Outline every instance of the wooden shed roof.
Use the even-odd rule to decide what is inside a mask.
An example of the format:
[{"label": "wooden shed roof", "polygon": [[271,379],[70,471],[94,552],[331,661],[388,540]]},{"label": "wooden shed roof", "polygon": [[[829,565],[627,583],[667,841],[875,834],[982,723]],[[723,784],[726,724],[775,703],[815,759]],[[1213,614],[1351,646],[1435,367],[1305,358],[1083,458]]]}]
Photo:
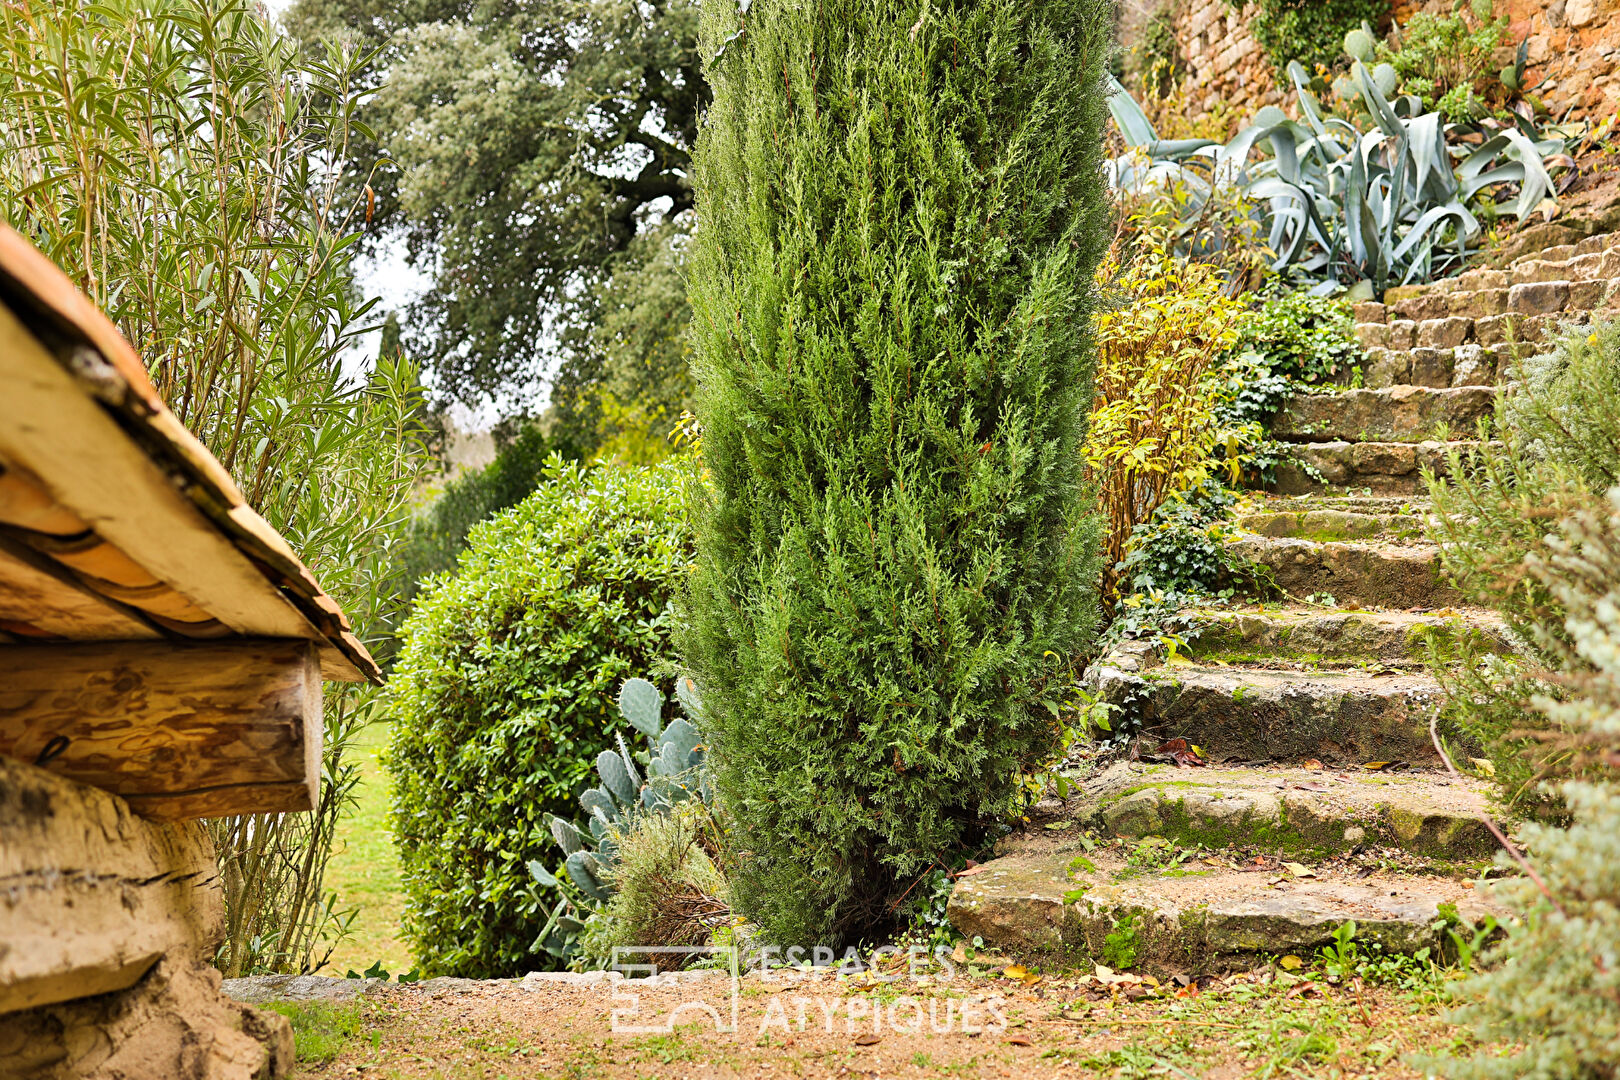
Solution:
[{"label": "wooden shed roof", "polygon": [[380,680],[379,669],[342,612],[278,533],[249,506],[225,469],[163,404],[134,349],[63,273],[16,232],[0,224],[0,646],[25,643],[254,638],[306,639],[318,644],[322,678],[345,681]]}]

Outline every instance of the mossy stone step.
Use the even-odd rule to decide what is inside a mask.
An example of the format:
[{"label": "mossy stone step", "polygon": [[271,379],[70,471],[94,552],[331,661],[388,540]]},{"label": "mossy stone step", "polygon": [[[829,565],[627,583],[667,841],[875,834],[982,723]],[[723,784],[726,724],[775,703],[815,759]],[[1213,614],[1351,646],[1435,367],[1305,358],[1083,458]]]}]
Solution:
[{"label": "mossy stone step", "polygon": [[1448,436],[1471,437],[1479,420],[1490,417],[1498,387],[1471,386],[1441,389],[1405,385],[1379,389],[1354,389],[1336,393],[1298,394],[1289,399],[1272,426],[1272,434],[1285,441],[1308,442],[1378,442],[1413,443],[1436,439],[1444,428]]},{"label": "mossy stone step", "polygon": [[1366,513],[1348,510],[1325,509],[1274,509],[1269,506],[1241,510],[1232,517],[1235,525],[1244,531],[1275,538],[1292,537],[1320,542],[1346,542],[1372,538],[1393,542],[1422,542],[1424,538],[1424,515],[1412,513]]},{"label": "mossy stone step", "polygon": [[1377,772],[1292,768],[1192,768],[1121,762],[1092,777],[1077,780],[1079,790],[1069,797],[1064,812],[1068,818],[1119,837],[1161,836],[1181,844],[1215,847],[1257,845],[1292,859],[1316,859],[1371,844],[1447,859],[1483,859],[1495,851],[1496,841],[1476,813],[1485,806],[1486,785],[1431,772]]},{"label": "mossy stone step", "polygon": [[1500,619],[1493,613],[1474,610],[1445,609],[1426,613],[1308,608],[1289,608],[1278,610],[1210,610],[1194,613],[1199,629],[1187,648],[1192,658],[1255,662],[1268,659],[1331,663],[1421,663],[1425,641],[1439,639],[1454,643],[1465,638],[1485,651],[1508,652]]},{"label": "mossy stone step", "polygon": [[973,876],[960,878],[948,902],[947,916],[957,931],[1012,953],[1075,962],[1095,961],[1157,973],[1212,971],[1252,963],[1257,953],[1307,955],[1332,940],[1334,931],[1348,921],[1357,923],[1357,941],[1377,944],[1390,953],[1407,953],[1443,945],[1448,920],[1478,926],[1488,917],[1506,919],[1505,911],[1490,902],[1488,885],[1469,889],[1463,881],[1441,876],[1375,871],[1366,876],[1320,869],[1310,878],[1264,871],[1249,872],[1201,862],[1160,871],[1131,867],[1123,854],[1109,850],[1086,855],[1078,844],[1032,843],[984,864]]},{"label": "mossy stone step", "polygon": [[1431,544],[1317,541],[1288,536],[1274,537],[1241,532],[1224,542],[1232,555],[1255,562],[1270,572],[1271,584],[1288,596],[1303,599],[1314,596],[1332,597],[1329,603],[1373,607],[1431,609],[1459,605],[1463,597],[1442,573],[1437,548]]},{"label": "mossy stone step", "polygon": [[1367,494],[1363,492],[1317,492],[1295,495],[1272,492],[1250,492],[1235,511],[1238,515],[1266,513],[1310,513],[1322,510],[1393,517],[1408,516],[1426,518],[1430,511],[1430,501],[1426,495],[1410,496],[1395,494]]},{"label": "mossy stone step", "polygon": [[1442,477],[1449,474],[1451,452],[1457,452],[1466,459],[1479,445],[1477,441],[1361,442],[1339,441],[1296,443],[1288,447],[1288,458],[1278,463],[1275,472],[1275,489],[1278,494],[1295,495],[1346,489],[1386,495],[1414,495],[1425,493],[1423,471],[1427,469]]},{"label": "mossy stone step", "polygon": [[1175,664],[1134,672],[1099,661],[1086,672],[1090,690],[1155,739],[1183,738],[1201,747],[1211,762],[1301,762],[1314,758],[1334,767],[1378,760],[1426,764],[1438,761],[1429,733],[1429,719],[1441,696],[1440,686],[1427,676],[1396,672],[1373,674],[1357,670],[1310,671]]}]

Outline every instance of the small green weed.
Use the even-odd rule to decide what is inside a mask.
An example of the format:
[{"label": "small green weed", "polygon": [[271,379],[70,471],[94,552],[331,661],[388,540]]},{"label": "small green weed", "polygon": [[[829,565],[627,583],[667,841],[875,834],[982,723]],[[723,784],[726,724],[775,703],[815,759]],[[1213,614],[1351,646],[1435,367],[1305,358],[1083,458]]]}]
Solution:
[{"label": "small green weed", "polygon": [[306,1063],[323,1064],[336,1058],[349,1038],[358,1032],[363,1022],[363,1012],[359,1005],[311,1001],[270,1003],[266,1008],[287,1018],[293,1028],[296,1060]]},{"label": "small green weed", "polygon": [[1124,916],[1104,939],[1103,958],[1107,965],[1116,970],[1127,970],[1135,964],[1139,950],[1138,916],[1134,911]]}]

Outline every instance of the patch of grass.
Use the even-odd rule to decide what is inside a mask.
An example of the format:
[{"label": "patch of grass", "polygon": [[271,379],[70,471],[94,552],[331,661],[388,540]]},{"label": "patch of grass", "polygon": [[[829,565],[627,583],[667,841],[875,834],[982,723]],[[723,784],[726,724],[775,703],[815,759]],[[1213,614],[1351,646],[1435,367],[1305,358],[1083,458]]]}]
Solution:
[{"label": "patch of grass", "polygon": [[392,972],[408,971],[413,965],[412,953],[400,934],[403,899],[397,856],[388,817],[390,779],[377,758],[390,739],[390,725],[374,722],[356,735],[354,745],[361,778],[355,789],[356,801],[338,821],[333,855],[326,870],[325,888],[336,893],[338,909],[359,908],[347,936],[337,944],[322,973],[342,974],[348,970],[363,971],[378,963]]},{"label": "patch of grass", "polygon": [[287,1018],[293,1028],[296,1058],[300,1063],[323,1064],[337,1057],[348,1040],[357,1033],[363,1022],[363,1013],[359,1004],[341,1004],[319,1001],[303,1002],[279,1002],[268,1004],[266,1008]]}]

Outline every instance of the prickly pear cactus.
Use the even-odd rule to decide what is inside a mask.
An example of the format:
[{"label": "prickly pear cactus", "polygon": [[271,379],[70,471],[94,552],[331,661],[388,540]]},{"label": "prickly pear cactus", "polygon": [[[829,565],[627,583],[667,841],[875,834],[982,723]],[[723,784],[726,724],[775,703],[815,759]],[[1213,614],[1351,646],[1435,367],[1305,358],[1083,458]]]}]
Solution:
[{"label": "prickly pear cactus", "polygon": [[637,677],[624,682],[617,705],[626,722],[648,739],[648,751],[633,754],[622,734],[616,736],[618,749],[601,752],[595,763],[600,784],[580,794],[580,804],[586,816],[581,824],[550,815],[548,824],[551,836],[564,855],[563,865],[553,872],[536,860],[526,864],[540,886],[561,895],[536,943],[548,952],[565,960],[577,950],[576,940],[586,914],[613,898],[612,871],[617,862],[616,836],[636,814],[666,814],[679,803],[695,798],[712,804],[713,792],[705,767],[705,751],[697,724],[702,718],[702,703],[695,684],[686,676],[677,681],[676,696],[687,716],[662,724],[664,696],[652,682]]},{"label": "prickly pear cactus", "polygon": [[1353,59],[1369,64],[1373,61],[1377,41],[1365,27],[1349,30],[1344,39],[1344,50]]}]

